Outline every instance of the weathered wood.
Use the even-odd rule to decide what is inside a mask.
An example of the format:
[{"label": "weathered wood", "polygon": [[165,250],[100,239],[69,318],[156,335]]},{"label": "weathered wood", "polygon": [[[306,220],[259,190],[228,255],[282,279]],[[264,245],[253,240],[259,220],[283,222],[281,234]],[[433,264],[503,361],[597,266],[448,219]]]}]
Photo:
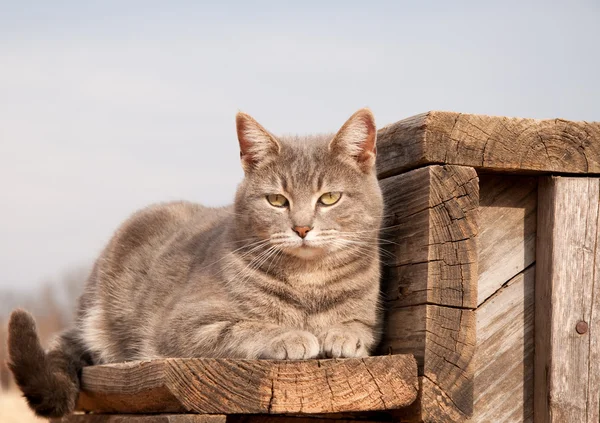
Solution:
[{"label": "weathered wood", "polygon": [[476,310],[477,326],[477,346],[474,359],[474,409],[471,421],[479,423],[492,422],[496,423],[527,422],[533,421],[533,377],[534,331],[534,300],[535,266],[534,264],[509,281]]},{"label": "weathered wood", "polygon": [[363,423],[371,423],[392,421],[390,416],[376,420],[354,419],[349,417],[345,419],[325,416],[319,417],[305,417],[262,415],[229,415],[231,416],[217,415],[181,414],[155,414],[143,415],[121,414],[75,414],[59,419],[53,419],[51,423],[317,423],[321,422],[328,423],[347,423],[359,421]]},{"label": "weathered wood", "polygon": [[[543,177],[539,185],[538,225],[535,328],[535,398],[534,402],[536,422],[598,422],[600,418],[600,347],[600,279],[599,220],[600,182],[599,178]],[[579,322],[586,322],[588,330],[578,333],[576,327]]]},{"label": "weathered wood", "polygon": [[430,166],[380,181],[386,204],[386,220],[382,237],[393,242],[387,248],[396,256],[394,261],[387,260],[388,268],[384,288],[387,301],[394,301],[394,306],[425,304],[433,304],[469,308],[475,308],[477,304],[477,247],[476,243],[478,203],[478,180],[476,172],[471,168],[456,166]]},{"label": "weathered wood", "polygon": [[59,419],[52,419],[51,423],[230,423],[226,416],[216,415],[180,414],[135,415],[129,414],[113,414],[109,415],[95,414],[75,414]]},{"label": "weathered wood", "polygon": [[355,359],[290,361],[212,359],[170,359],[88,367],[82,371],[82,391],[79,398],[78,409],[84,411],[122,413],[165,413],[188,412],[207,414],[299,414],[389,410],[407,406],[416,398],[418,386],[416,360],[410,355],[397,355]]},{"label": "weathered wood", "polygon": [[480,180],[480,195],[478,245],[478,306],[501,288],[505,283],[521,272],[535,261],[536,226],[537,208],[537,177],[533,177],[483,174],[479,176]]},{"label": "weathered wood", "polygon": [[600,173],[600,122],[575,122],[558,119],[542,120],[474,115],[449,112],[432,111],[383,127],[378,133],[378,173],[382,178],[427,164],[439,163],[461,165],[500,171],[528,172]]},{"label": "weathered wood", "polygon": [[406,412],[400,413],[403,419],[431,422],[463,421],[472,413],[473,399],[473,375],[471,363],[475,344],[475,315],[473,310],[477,303],[477,250],[476,246],[478,197],[478,181],[475,169],[456,166],[430,166],[380,181],[386,201],[387,226],[389,230],[384,231],[384,237],[394,243],[387,249],[394,254],[395,260],[386,270],[384,288],[387,316],[384,338],[381,346],[382,352],[405,353],[414,354],[419,364],[420,386],[420,397]]},{"label": "weathered wood", "polygon": [[286,416],[264,415],[240,415],[236,416],[228,416],[227,423],[316,423],[320,422],[325,423],[378,423],[393,422],[392,418],[388,415],[378,417],[376,420],[371,418],[366,419],[360,415],[356,416],[346,416],[346,418],[339,418],[326,415],[322,415],[306,417]]},{"label": "weathered wood", "polygon": [[414,404],[413,409],[402,415],[410,416],[418,415],[418,419],[427,422],[450,421],[456,422],[463,421],[472,413],[473,401],[473,370],[471,364],[475,346],[475,314],[473,310],[426,305],[395,308],[390,311],[384,345],[395,353],[413,353],[418,362],[421,387],[420,404]]}]

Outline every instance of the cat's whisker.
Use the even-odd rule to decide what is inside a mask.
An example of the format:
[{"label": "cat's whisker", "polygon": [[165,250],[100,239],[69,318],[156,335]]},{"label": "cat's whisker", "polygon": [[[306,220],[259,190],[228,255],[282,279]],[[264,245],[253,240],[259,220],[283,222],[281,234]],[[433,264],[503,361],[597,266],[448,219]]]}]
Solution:
[{"label": "cat's whisker", "polygon": [[275,247],[271,246],[266,250],[261,252],[255,257],[250,260],[250,262],[247,262],[246,266],[242,268],[242,270],[232,277],[230,282],[234,282],[239,277],[242,283],[245,281],[247,274],[252,272],[256,263],[257,263],[265,256]]},{"label": "cat's whisker", "polygon": [[[200,268],[199,270],[204,270],[234,255],[241,250],[245,248],[249,248],[255,246],[253,249],[261,246],[268,243],[270,241],[268,240],[261,240],[254,243],[242,246],[230,252],[226,255],[215,261],[205,266]],[[249,250],[252,251],[254,250]]]},{"label": "cat's whisker", "polygon": [[353,238],[353,239],[366,240],[370,240],[372,239],[380,243],[399,245],[401,245],[395,242],[388,239],[379,237],[371,238],[372,237],[367,238],[360,235],[354,235],[357,233],[350,232],[346,232],[344,233],[339,233],[342,235]]},{"label": "cat's whisker", "polygon": [[252,275],[253,271],[258,269],[264,265],[268,261],[270,257],[277,253],[276,247],[272,246],[265,252],[264,252],[246,267],[246,271],[247,270],[243,276],[241,276],[241,284],[245,283]]}]

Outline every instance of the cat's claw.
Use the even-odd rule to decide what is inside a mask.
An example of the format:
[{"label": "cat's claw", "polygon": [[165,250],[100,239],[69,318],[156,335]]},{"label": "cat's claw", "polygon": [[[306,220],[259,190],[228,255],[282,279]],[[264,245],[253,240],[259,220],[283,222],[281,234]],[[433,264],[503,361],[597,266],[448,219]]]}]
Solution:
[{"label": "cat's claw", "polygon": [[340,358],[363,357],[367,356],[368,353],[359,335],[348,329],[332,328],[320,336],[321,343],[320,356],[326,358]]},{"label": "cat's claw", "polygon": [[260,358],[269,359],[285,359],[292,360],[316,358],[319,354],[319,343],[316,336],[307,331],[297,330],[293,330],[281,334],[273,339],[263,352]]}]

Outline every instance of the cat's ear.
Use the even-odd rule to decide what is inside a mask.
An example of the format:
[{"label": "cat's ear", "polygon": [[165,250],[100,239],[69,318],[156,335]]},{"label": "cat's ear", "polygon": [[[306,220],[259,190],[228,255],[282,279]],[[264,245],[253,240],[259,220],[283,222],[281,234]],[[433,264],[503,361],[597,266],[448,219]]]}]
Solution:
[{"label": "cat's ear", "polygon": [[363,172],[368,173],[372,170],[375,163],[376,155],[376,139],[377,135],[374,117],[369,108],[362,108],[351,116],[337,133],[331,142],[329,147],[332,152],[342,155],[353,161]]},{"label": "cat's ear", "polygon": [[242,162],[242,166],[246,172],[253,170],[269,162],[278,155],[280,149],[280,145],[276,139],[251,116],[242,112],[238,112],[236,116],[236,121],[237,133],[240,149],[240,157]]}]

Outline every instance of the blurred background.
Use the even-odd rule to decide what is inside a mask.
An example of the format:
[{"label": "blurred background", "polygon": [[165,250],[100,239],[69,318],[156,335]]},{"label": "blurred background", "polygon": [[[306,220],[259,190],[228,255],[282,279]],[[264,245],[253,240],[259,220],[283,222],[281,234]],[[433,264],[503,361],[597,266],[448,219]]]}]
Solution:
[{"label": "blurred background", "polygon": [[[228,204],[242,176],[233,117],[239,109],[251,114],[274,133],[312,133],[336,130],[358,107],[370,106],[381,126],[432,109],[482,114],[600,121],[600,4],[599,0],[478,2],[474,1],[375,1],[229,2],[143,1],[0,1],[0,362],[4,362],[6,318],[11,309],[20,305],[36,313],[45,340],[70,321],[74,303],[95,257],[120,223],[135,210],[155,202],[183,199],[214,205]],[[0,394],[0,422],[12,421],[5,414],[9,396]],[[0,364],[0,384],[5,390],[10,385],[7,370]]]}]

